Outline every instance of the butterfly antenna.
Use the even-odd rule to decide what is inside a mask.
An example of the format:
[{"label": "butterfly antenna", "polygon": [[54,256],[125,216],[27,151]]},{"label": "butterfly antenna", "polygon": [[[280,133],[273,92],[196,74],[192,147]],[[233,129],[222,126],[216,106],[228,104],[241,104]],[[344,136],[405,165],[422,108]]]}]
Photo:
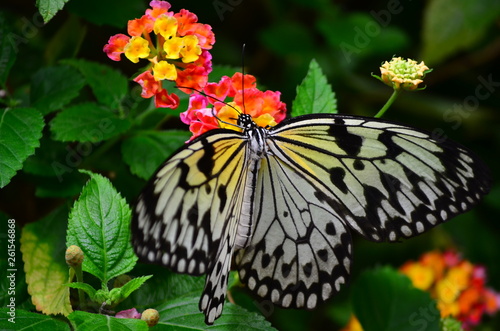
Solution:
[{"label": "butterfly antenna", "polygon": [[[209,95],[203,91],[197,89],[192,87],[176,86],[174,87],[181,89],[186,89],[194,91],[206,97],[210,98],[214,100],[222,103],[232,108],[237,112],[240,113],[240,111],[236,108],[228,103],[216,97]],[[214,107],[211,108],[212,114],[219,122],[236,127],[243,129],[242,128],[242,127],[238,125],[233,123],[227,122],[218,117],[214,111]]]},{"label": "butterfly antenna", "polygon": [[242,47],[241,63],[242,67],[242,88],[241,86],[242,92],[242,97],[243,113],[246,114],[245,100],[244,89],[245,91],[244,85],[245,67],[245,61],[244,63],[245,57],[245,44],[243,44]]}]

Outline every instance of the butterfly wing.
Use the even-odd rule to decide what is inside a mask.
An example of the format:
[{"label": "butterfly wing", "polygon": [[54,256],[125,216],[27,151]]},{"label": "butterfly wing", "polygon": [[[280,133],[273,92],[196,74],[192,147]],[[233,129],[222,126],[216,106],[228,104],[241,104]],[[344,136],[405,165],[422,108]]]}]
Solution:
[{"label": "butterfly wing", "polygon": [[133,245],[138,256],[145,261],[164,265],[176,272],[197,275],[207,274],[205,288],[200,300],[200,309],[206,314],[206,322],[211,324],[221,313],[227,286],[227,278],[231,264],[238,217],[241,213],[242,200],[246,177],[245,146],[247,142],[242,134],[231,130],[215,130],[200,137],[182,148],[166,161],[152,178],[138,198],[132,222]]},{"label": "butterfly wing", "polygon": [[263,163],[257,184],[256,227],[251,244],[237,255],[236,261],[240,269],[240,277],[258,295],[284,307],[313,307],[333,294],[346,279],[349,271],[351,255],[349,228],[374,241],[395,241],[422,233],[436,225],[472,208],[489,189],[491,182],[487,168],[475,155],[464,147],[450,141],[438,141],[426,132],[402,125],[377,119],[327,114],[297,116],[271,129],[268,141],[269,152]]},{"label": "butterfly wing", "polygon": [[395,241],[422,233],[432,227],[472,208],[490,189],[491,179],[488,169],[481,160],[466,148],[449,140],[439,141],[427,132],[392,122],[378,119],[327,114],[321,114],[295,118],[274,130],[270,141],[276,153],[280,153],[282,161],[288,164],[292,171],[304,172],[321,183],[324,197],[352,228],[368,239],[376,241]]}]

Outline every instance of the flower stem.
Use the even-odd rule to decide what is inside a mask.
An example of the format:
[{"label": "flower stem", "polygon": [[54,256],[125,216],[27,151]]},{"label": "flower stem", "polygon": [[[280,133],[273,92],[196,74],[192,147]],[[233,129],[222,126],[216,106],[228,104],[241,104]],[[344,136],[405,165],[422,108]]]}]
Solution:
[{"label": "flower stem", "polygon": [[[80,263],[80,265],[72,267],[75,272],[77,280],[77,282],[82,283],[83,283],[83,277],[82,266]],[[78,289],[78,294],[80,305],[80,309],[85,311],[86,305],[84,293],[82,289]]]},{"label": "flower stem", "polygon": [[400,90],[398,89],[394,89],[392,94],[391,96],[383,107],[379,111],[379,112],[373,117],[378,118],[382,117],[387,110],[392,104],[395,101],[399,94]]}]

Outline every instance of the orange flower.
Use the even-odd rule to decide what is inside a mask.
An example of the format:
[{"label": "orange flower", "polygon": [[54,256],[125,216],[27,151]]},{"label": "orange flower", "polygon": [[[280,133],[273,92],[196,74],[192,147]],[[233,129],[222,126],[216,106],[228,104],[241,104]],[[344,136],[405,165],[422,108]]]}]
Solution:
[{"label": "orange flower", "polygon": [[[169,11],[171,6],[168,2],[153,0],[143,16],[128,22],[128,32],[131,37],[121,34],[111,37],[104,47],[104,51],[113,61],[119,61],[122,53],[132,62],[137,63],[141,59],[147,59],[150,63],[144,72],[154,71],[153,78],[161,85],[161,80],[168,80],[175,81],[177,86],[188,87],[180,91],[190,94],[193,89],[201,90],[207,82],[208,76],[212,69],[211,56],[208,51],[216,41],[210,25],[198,23],[196,15],[184,9],[177,14]],[[155,96],[155,103],[164,107],[177,108],[179,98],[159,88],[151,88],[156,85],[147,80],[141,80],[143,89],[141,96],[146,97]]]},{"label": "orange flower", "polygon": [[[217,127],[239,131],[243,130],[237,126],[237,121],[239,114],[245,113],[251,115],[255,123],[259,126],[263,127],[274,126],[286,117],[286,105],[280,101],[280,92],[267,91],[263,92],[257,89],[255,77],[248,75],[243,76],[241,73],[235,73],[232,78],[226,76],[222,77],[219,83],[208,83],[203,90],[204,95],[192,94],[190,98],[190,105],[187,111],[181,114],[181,118],[183,122],[190,125],[190,129],[193,133],[192,139],[200,134],[205,132],[212,128]],[[207,111],[206,108],[209,104],[213,105],[213,110]],[[234,101],[224,102],[227,97],[232,98]],[[203,116],[199,116],[195,113],[202,111]],[[203,122],[200,124],[193,125],[193,122]],[[243,91],[240,87],[244,87]]]}]

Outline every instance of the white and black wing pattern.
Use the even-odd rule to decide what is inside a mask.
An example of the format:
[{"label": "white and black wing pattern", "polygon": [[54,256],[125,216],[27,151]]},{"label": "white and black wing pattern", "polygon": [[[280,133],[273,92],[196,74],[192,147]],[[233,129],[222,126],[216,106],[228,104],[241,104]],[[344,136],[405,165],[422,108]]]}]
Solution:
[{"label": "white and black wing pattern", "polygon": [[469,150],[451,141],[436,141],[429,133],[403,125],[377,119],[327,114],[301,116],[288,120],[270,130],[267,141],[268,152],[262,163],[256,187],[255,231],[249,247],[238,252],[236,259],[241,279],[258,295],[284,307],[314,308],[316,304],[329,298],[347,279],[351,262],[351,228],[372,241],[395,241],[417,235],[432,227],[472,208],[490,188],[491,180],[486,166]]},{"label": "white and black wing pattern", "polygon": [[206,314],[206,322],[211,324],[221,314],[227,287],[227,279],[231,264],[236,230],[241,210],[248,163],[245,159],[245,147],[247,143],[243,134],[230,130],[213,130],[181,148],[163,164],[147,185],[139,197],[134,212],[132,223],[133,245],[137,255],[144,261],[164,265],[176,272],[197,275],[207,274],[205,288],[200,301],[200,309]]}]

